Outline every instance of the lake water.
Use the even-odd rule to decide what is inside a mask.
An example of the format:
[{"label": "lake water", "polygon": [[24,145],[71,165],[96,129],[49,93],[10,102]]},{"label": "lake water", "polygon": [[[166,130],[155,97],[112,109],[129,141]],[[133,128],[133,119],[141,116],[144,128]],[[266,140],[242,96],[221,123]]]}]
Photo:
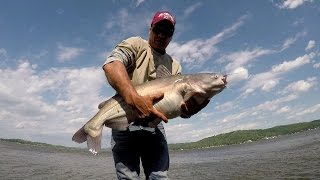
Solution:
[{"label": "lake water", "polygon": [[[170,156],[171,160],[169,174],[170,178],[174,180],[176,179],[187,180],[192,179],[197,180],[220,179],[320,179],[320,129],[316,129],[290,135],[282,136],[272,139],[238,145],[227,146],[207,149],[170,152]],[[94,156],[86,152],[78,151],[68,151],[64,149],[58,149],[50,147],[39,147],[0,141],[0,179],[72,179],[76,180],[87,179],[91,179],[95,180],[102,179],[116,179],[112,156],[110,152],[106,152],[97,156]]]}]

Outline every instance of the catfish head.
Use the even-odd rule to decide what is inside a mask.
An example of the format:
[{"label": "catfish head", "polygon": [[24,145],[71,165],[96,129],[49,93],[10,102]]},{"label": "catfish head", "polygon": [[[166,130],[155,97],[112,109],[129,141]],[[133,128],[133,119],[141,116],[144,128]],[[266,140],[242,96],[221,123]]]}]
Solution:
[{"label": "catfish head", "polygon": [[210,99],[214,96],[219,93],[226,87],[227,83],[227,75],[223,75],[218,73],[201,73],[196,75],[188,77],[188,83],[191,88],[193,92],[188,96],[191,96],[196,99],[199,104],[201,104],[206,99]]}]

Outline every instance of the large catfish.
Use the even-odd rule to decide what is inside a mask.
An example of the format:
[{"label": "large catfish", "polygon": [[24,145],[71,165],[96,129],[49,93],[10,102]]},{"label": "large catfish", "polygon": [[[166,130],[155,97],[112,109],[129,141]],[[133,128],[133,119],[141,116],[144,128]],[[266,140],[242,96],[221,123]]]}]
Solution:
[{"label": "large catfish", "polygon": [[[159,78],[142,84],[135,87],[136,91],[142,96],[150,95],[160,93],[164,93],[164,98],[154,104],[154,107],[165,115],[168,119],[172,119],[182,115],[182,108],[191,97],[195,98],[199,104],[219,93],[225,88],[227,83],[226,76],[216,73],[197,73],[199,74],[172,75],[168,76]],[[92,118],[80,129],[76,132],[72,138],[73,141],[80,143],[87,141],[87,145],[90,151],[94,154],[101,150],[101,138],[103,125],[118,130],[126,130],[131,123],[138,119],[138,114],[125,102],[121,96],[115,95],[100,105],[100,109],[96,115]],[[149,127],[154,127],[161,122],[161,119],[155,119],[148,123]]]}]

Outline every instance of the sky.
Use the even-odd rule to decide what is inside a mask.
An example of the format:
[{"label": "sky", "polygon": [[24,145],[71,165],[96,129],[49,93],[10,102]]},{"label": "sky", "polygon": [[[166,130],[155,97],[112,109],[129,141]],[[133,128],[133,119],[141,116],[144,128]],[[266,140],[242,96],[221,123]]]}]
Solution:
[{"label": "sky", "polygon": [[[206,0],[202,1],[182,0],[177,1],[167,0],[158,1],[148,0],[130,0],[112,1],[94,0],[90,1],[80,0],[60,0],[50,1],[30,0],[26,1],[12,0],[0,0],[0,138],[19,138],[27,140],[72,147],[85,147],[71,141],[72,135],[98,111],[98,104],[114,95],[115,91],[109,85],[102,69],[105,59],[116,44],[129,37],[138,36],[147,39],[151,20],[155,12],[164,10],[169,11],[175,16],[177,22],[175,33],[166,52],[181,62],[184,74],[207,72],[216,72],[228,75],[228,87],[219,94],[213,97],[207,107],[189,119],[175,118],[165,125],[168,143],[179,143],[196,141],[211,136],[236,130],[263,129],[283,125],[320,119],[320,50],[320,0],[267,0],[263,1],[245,0],[238,1],[230,0]],[[103,132],[103,147],[110,147],[110,128],[105,128]]]}]

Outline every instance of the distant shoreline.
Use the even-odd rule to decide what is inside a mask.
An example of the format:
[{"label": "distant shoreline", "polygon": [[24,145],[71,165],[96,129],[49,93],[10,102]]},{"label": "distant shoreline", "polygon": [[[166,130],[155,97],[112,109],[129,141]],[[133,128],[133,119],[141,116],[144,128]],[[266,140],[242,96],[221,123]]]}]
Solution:
[{"label": "distant shoreline", "polygon": [[174,150],[199,149],[218,147],[223,146],[239,144],[245,143],[252,142],[264,139],[270,139],[275,138],[282,135],[287,135],[305,131],[320,128],[320,119],[309,122],[305,122],[292,124],[288,125],[278,126],[266,129],[246,130],[240,130],[214,136],[209,137],[195,142],[185,143],[169,144],[169,149]]},{"label": "distant shoreline", "polygon": [[[287,135],[314,129],[320,128],[320,119],[309,122],[306,122],[274,127],[267,129],[247,130],[243,130],[235,131],[206,138],[195,142],[185,143],[169,144],[169,149],[173,151],[179,150],[196,149],[200,149],[211,148],[230,145],[240,144],[245,143],[252,142],[264,139],[270,139],[275,138],[282,135]],[[34,142],[21,139],[6,139],[0,138],[0,142],[6,142],[18,144],[31,146],[40,148],[47,147],[55,149],[59,151],[60,150],[64,152],[87,152],[86,148],[69,147],[38,142]],[[103,152],[110,152],[109,148],[103,150]]]}]

